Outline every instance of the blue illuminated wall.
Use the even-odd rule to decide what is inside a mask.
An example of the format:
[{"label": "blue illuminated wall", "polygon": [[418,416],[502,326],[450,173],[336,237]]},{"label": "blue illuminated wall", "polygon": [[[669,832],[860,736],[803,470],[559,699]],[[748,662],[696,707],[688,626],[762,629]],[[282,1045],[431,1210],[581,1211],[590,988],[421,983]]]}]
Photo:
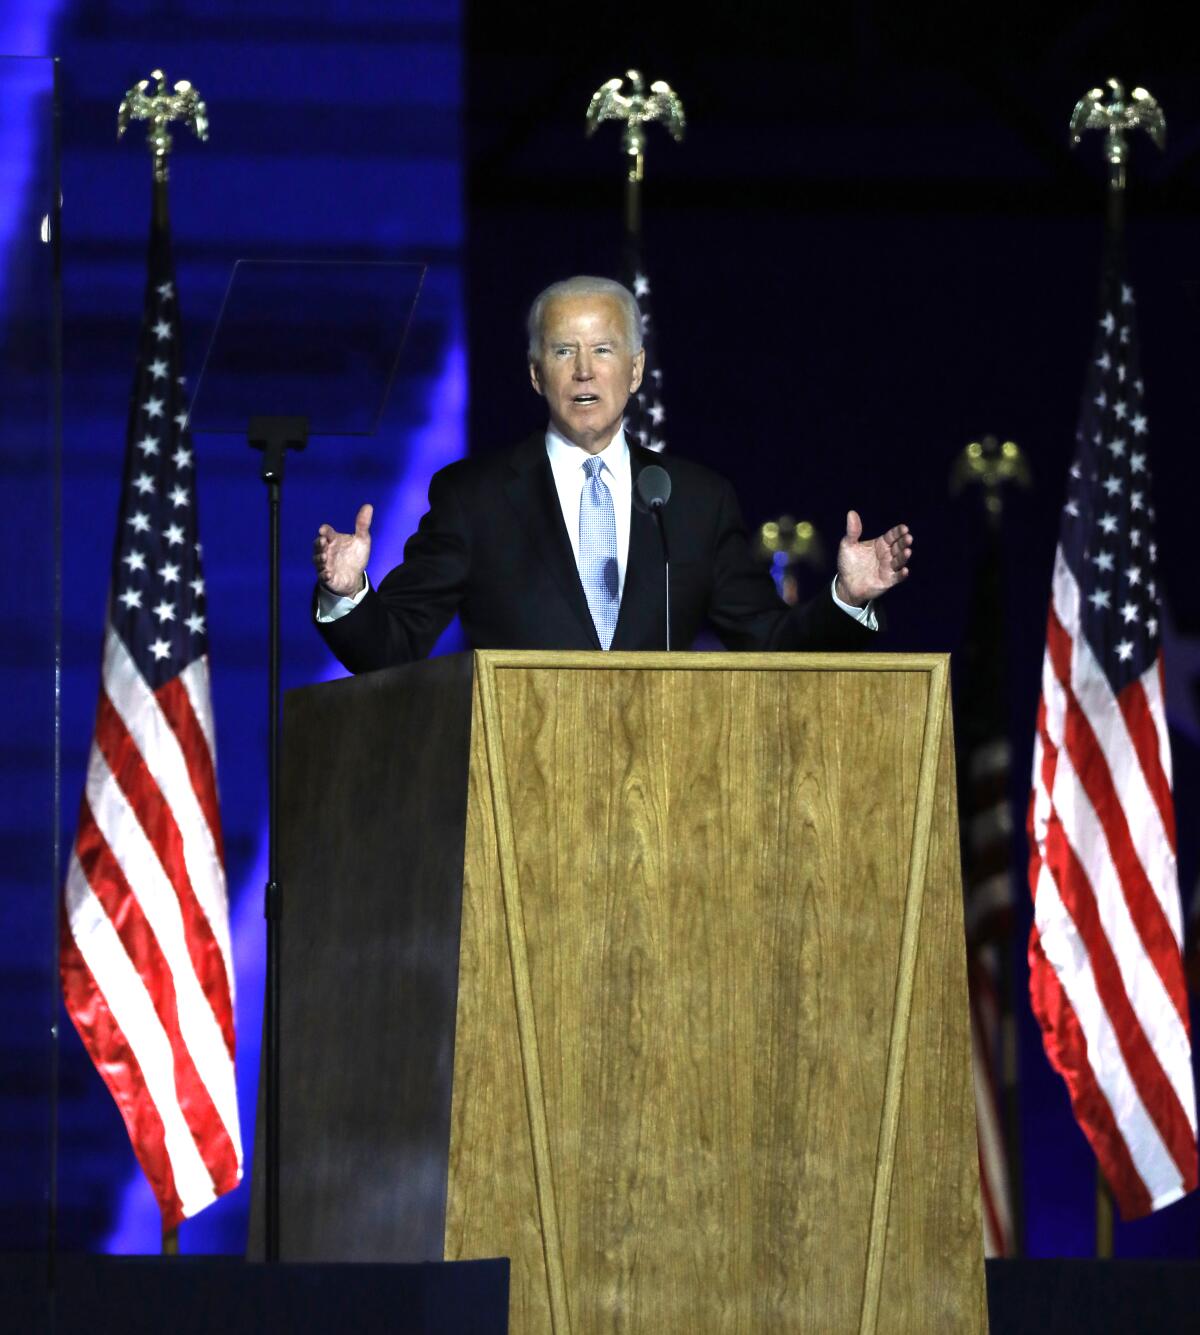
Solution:
[{"label": "blue illuminated wall", "polygon": [[[53,214],[58,191],[54,128],[55,62],[45,58],[0,56],[0,485],[8,544],[21,555],[23,593],[8,614],[0,641],[0,698],[4,703],[4,724],[0,737],[0,1015],[0,1090],[0,1234],[36,1248],[47,1241],[52,1132],[49,1112],[54,1081],[53,1025],[59,1009],[54,980],[54,885],[57,881],[55,731],[57,430],[57,293]],[[0,19],[0,51],[4,51],[4,23]]]},{"label": "blue illuminated wall", "polygon": [[[465,366],[463,340],[460,15],[446,0],[347,0],[336,7],[281,0],[249,7],[224,0],[180,0],[175,4],[81,1],[39,8],[44,22],[23,26],[24,45],[62,56],[65,332],[63,755],[64,838],[70,840],[90,737],[127,406],[141,305],[150,199],[150,159],[138,126],[118,146],[115,111],[123,90],[158,66],[195,84],[208,102],[212,125],[208,145],[178,132],[172,170],[171,206],[187,365],[197,371],[233,262],[241,257],[421,260],[430,265],[390,402],[376,438],[320,439],[289,459],[283,517],[283,685],[310,683],[337,670],[308,623],[311,537],[322,520],[347,528],[363,500],[376,503],[376,568],[386,568],[422,510],[429,474],[465,451]],[[238,437],[197,437],[200,526],[204,540],[219,774],[234,928],[240,1101],[249,1173],[261,1019],[265,780],[266,499],[256,457]],[[157,1210],[130,1153],[118,1115],[68,1023],[62,1039],[59,1219],[63,1246],[154,1252],[159,1246]],[[183,1250],[242,1250],[249,1194],[245,1185],[181,1230]],[[29,1237],[7,1237],[0,1246],[29,1246]]]}]

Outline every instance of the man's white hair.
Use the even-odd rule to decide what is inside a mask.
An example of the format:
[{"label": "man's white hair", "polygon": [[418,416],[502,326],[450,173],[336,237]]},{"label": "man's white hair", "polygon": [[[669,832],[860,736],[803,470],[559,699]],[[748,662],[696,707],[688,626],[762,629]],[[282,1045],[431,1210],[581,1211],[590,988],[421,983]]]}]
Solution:
[{"label": "man's white hair", "polygon": [[632,292],[622,284],[612,279],[586,275],[578,275],[554,283],[542,290],[533,301],[527,316],[528,354],[530,361],[536,362],[540,356],[543,321],[546,307],[551,301],[561,298],[581,296],[609,296],[615,298],[621,305],[625,319],[630,350],[635,354],[642,348],[642,318],[639,306]]}]

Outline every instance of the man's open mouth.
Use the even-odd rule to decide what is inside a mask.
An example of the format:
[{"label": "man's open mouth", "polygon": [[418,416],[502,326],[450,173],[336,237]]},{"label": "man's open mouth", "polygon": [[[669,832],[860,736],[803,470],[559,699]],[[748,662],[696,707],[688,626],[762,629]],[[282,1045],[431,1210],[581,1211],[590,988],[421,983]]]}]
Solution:
[{"label": "man's open mouth", "polygon": [[580,394],[573,396],[573,402],[583,405],[586,405],[598,402],[598,396],[591,394]]}]

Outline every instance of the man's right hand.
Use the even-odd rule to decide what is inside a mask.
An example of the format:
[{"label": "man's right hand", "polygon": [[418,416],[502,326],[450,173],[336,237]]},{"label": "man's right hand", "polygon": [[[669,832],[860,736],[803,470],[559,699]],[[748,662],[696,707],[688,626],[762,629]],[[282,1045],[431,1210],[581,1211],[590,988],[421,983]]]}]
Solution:
[{"label": "man's right hand", "polygon": [[340,533],[327,524],[321,525],[313,546],[313,562],[320,581],[329,591],[340,596],[353,596],[360,591],[371,548],[370,527],[373,515],[373,506],[365,503],[357,512],[354,533]]}]

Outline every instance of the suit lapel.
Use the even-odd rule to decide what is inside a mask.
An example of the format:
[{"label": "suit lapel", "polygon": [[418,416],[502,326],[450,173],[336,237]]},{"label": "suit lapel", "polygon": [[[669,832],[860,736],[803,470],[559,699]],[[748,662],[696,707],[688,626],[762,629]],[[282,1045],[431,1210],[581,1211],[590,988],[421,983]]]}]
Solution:
[{"label": "suit lapel", "polygon": [[516,448],[511,458],[512,472],[505,486],[506,496],[522,523],[524,533],[538,551],[545,566],[557,583],[573,613],[583,625],[597,650],[600,644],[582,586],[546,451],[544,435],[540,433],[529,438]]},{"label": "suit lapel", "polygon": [[[661,547],[653,516],[635,501],[632,507],[629,545],[622,599],[612,645],[613,649],[637,647],[640,632],[643,636],[646,627],[664,616],[662,592],[663,574]],[[630,443],[630,456],[633,491],[635,498],[638,474],[649,463],[660,463],[659,455]],[[664,627],[660,625],[652,631],[656,643],[665,644]]]}]

